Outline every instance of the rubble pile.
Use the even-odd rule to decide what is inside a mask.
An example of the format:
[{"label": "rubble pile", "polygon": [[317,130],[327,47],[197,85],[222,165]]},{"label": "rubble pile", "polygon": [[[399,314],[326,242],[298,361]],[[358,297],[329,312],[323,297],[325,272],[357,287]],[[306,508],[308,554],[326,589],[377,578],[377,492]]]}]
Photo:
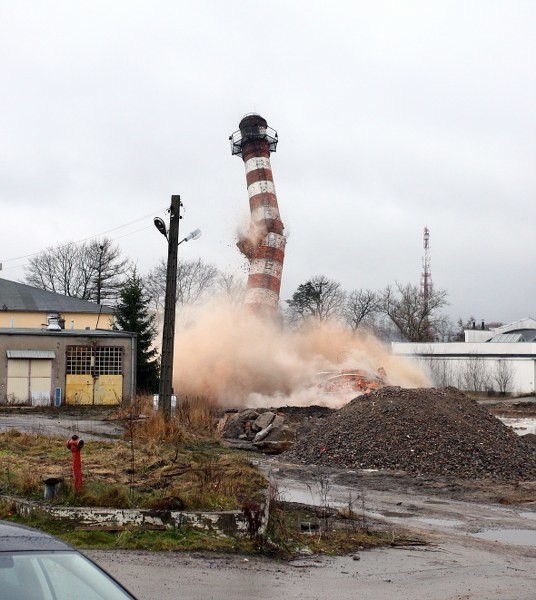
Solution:
[{"label": "rubble pile", "polygon": [[500,480],[536,480],[536,449],[483,408],[455,388],[435,389],[406,389],[387,387],[370,394],[357,397],[344,407],[314,424],[306,436],[300,437],[292,448],[284,454],[284,460],[299,463],[367,469],[401,470],[417,474],[428,474],[475,478],[487,477]]},{"label": "rubble pile", "polygon": [[289,449],[295,441],[297,435],[310,429],[313,423],[333,413],[333,409],[317,406],[308,407],[286,407],[274,409],[246,409],[239,412],[228,412],[221,421],[219,426],[223,445],[239,449],[259,451],[268,454],[278,454]]}]

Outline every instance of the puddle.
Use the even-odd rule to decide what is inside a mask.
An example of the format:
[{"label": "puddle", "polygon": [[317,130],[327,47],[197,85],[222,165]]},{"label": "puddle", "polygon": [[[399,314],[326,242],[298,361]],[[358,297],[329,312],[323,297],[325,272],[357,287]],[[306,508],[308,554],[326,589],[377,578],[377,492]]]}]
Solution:
[{"label": "puddle", "polygon": [[[321,506],[321,501],[320,495],[312,491],[305,491],[287,488],[281,488],[280,491],[280,496],[283,501],[310,505]],[[330,506],[333,503],[329,502]]]},{"label": "puddle", "polygon": [[414,518],[416,514],[412,513],[408,513],[393,511],[385,511],[381,514],[385,517],[407,518]]},{"label": "puddle", "polygon": [[535,546],[536,548],[536,530],[524,529],[495,529],[493,530],[486,530],[471,535],[478,538],[491,541],[501,542],[514,545]]},{"label": "puddle", "polygon": [[451,527],[461,526],[464,522],[460,520],[452,519],[427,518],[418,517],[414,519],[420,523],[424,523],[432,526]]},{"label": "puddle", "polygon": [[504,424],[512,428],[518,435],[522,436],[531,433],[536,435],[536,418],[520,418],[502,417],[498,417]]},{"label": "puddle", "polygon": [[398,513],[390,511],[386,511],[381,513],[374,512],[366,513],[373,518],[395,518],[407,520],[411,520],[412,525],[415,523],[429,525],[433,527],[456,527],[464,524],[464,521],[455,519],[451,519],[429,518],[417,516],[415,514],[403,513],[402,512]]}]

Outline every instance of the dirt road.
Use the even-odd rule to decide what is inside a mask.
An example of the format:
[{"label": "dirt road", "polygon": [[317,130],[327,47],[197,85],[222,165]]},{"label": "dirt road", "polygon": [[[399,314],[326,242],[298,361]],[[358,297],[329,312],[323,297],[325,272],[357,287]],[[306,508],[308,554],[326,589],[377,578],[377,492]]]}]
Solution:
[{"label": "dirt road", "polygon": [[29,412],[19,414],[13,412],[9,413],[0,413],[0,431],[14,429],[23,432],[53,436],[59,436],[67,438],[73,433],[79,434],[86,442],[93,441],[112,441],[120,437],[124,432],[124,427],[121,422],[104,420],[100,415],[90,418],[79,415],[56,414],[51,412],[46,414]]},{"label": "dirt road", "polygon": [[141,552],[90,552],[91,556],[124,582],[142,600],[173,600],[187,598],[192,600],[225,599],[239,600],[296,598],[308,600],[534,600],[536,587],[536,557],[514,550],[500,551],[448,542],[436,547],[413,549],[386,549],[363,552],[358,562],[348,557],[301,562],[295,565],[282,564],[256,558],[247,560],[241,557],[175,555],[171,554],[159,555]]}]

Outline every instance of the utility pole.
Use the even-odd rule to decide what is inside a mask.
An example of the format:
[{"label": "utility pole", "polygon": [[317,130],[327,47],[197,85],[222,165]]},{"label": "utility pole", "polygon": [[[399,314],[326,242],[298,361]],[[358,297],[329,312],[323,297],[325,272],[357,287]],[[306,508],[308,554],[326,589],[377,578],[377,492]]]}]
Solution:
[{"label": "utility pole", "polygon": [[159,389],[159,405],[165,421],[169,421],[171,414],[171,404],[173,369],[175,325],[178,245],[180,212],[182,205],[179,195],[173,195],[171,199],[169,232],[168,233],[168,251],[164,316]]}]

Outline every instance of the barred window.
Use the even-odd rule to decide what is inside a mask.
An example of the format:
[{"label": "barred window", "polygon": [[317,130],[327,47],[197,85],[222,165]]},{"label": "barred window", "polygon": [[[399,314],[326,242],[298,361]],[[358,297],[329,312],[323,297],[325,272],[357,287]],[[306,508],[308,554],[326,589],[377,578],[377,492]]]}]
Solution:
[{"label": "barred window", "polygon": [[74,375],[115,375],[122,374],[122,369],[123,347],[117,347],[72,346],[67,346],[66,353],[66,373]]}]

